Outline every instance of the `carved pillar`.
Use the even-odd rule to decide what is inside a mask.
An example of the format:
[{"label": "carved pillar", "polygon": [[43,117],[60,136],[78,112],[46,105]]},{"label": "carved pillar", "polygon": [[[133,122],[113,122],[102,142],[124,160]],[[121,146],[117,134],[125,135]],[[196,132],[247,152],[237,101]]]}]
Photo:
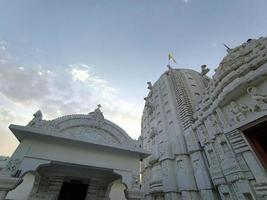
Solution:
[{"label": "carved pillar", "polygon": [[144,199],[144,195],[140,188],[139,184],[140,184],[139,176],[137,172],[133,172],[118,170],[114,170],[114,173],[121,175],[122,179],[122,183],[126,185],[127,190],[125,190],[125,195],[127,199],[128,200],[142,200]]}]

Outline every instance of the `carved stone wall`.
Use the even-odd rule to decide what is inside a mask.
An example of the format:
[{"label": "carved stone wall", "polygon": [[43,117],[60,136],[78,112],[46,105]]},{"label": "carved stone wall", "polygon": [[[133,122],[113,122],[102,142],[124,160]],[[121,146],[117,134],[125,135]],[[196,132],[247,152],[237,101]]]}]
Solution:
[{"label": "carved stone wall", "polygon": [[[212,79],[210,79],[205,75],[207,70],[206,66],[202,67],[202,73],[181,69],[172,69],[170,66],[168,71],[163,74],[158,81],[150,85],[150,91],[146,101],[153,102],[154,108],[153,112],[144,111],[142,119],[142,135],[144,148],[154,151],[156,145],[159,150],[159,159],[155,159],[155,163],[150,163],[145,160],[142,165],[142,172],[147,175],[143,182],[145,194],[151,198],[151,191],[146,185],[152,176],[148,172],[156,165],[161,164],[163,177],[162,186],[158,194],[165,194],[165,199],[223,199],[227,200],[244,199],[267,199],[267,179],[264,167],[246,138],[243,132],[248,127],[267,120],[267,38],[260,38],[251,40],[229,51],[218,67]],[[149,139],[149,130],[153,126],[157,131],[158,140]],[[167,192],[175,192],[176,197],[167,197]],[[172,184],[176,189],[170,189]],[[172,176],[178,177],[173,181]],[[169,164],[173,168],[167,167]]]}]

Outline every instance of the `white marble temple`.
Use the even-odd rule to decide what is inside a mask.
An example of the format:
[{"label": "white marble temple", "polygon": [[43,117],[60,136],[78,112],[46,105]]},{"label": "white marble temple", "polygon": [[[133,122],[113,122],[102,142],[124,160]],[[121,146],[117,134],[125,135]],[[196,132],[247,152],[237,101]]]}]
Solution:
[{"label": "white marble temple", "polygon": [[142,118],[142,133],[140,138],[143,144],[143,148],[152,152],[152,155],[145,159],[142,165],[142,186],[146,199],[186,200],[211,199],[236,200],[267,199],[267,179],[266,175],[267,149],[267,38],[260,38],[256,40],[250,40],[239,46],[228,51],[228,55],[223,59],[212,78],[205,76],[208,71],[207,66],[201,66],[201,73],[187,69],[174,69],[170,66],[153,85],[149,81],[149,92],[147,96]]}]

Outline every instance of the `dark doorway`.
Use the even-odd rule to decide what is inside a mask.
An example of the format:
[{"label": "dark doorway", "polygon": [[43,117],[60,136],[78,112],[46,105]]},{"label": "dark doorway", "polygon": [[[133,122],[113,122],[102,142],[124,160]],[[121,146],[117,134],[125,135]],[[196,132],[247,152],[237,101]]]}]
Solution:
[{"label": "dark doorway", "polygon": [[267,169],[267,121],[265,121],[252,127],[244,131],[243,131],[248,140],[252,147],[259,159],[262,163],[265,169]]},{"label": "dark doorway", "polygon": [[86,196],[88,185],[89,184],[75,183],[64,182],[61,189],[58,200],[84,200]]}]

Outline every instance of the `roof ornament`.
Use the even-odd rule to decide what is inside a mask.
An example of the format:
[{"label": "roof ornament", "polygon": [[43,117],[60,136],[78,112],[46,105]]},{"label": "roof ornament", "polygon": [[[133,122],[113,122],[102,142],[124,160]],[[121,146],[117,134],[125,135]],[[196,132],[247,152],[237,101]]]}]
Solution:
[{"label": "roof ornament", "polygon": [[101,104],[98,104],[96,109],[92,112],[88,113],[88,116],[89,114],[92,118],[93,119],[95,120],[95,124],[93,125],[98,126],[99,126],[104,119],[104,116],[101,110],[99,109],[102,107]]},{"label": "roof ornament", "polygon": [[148,87],[146,87],[150,90],[152,90],[153,86],[152,88],[152,84],[149,80],[147,83]]},{"label": "roof ornament", "polygon": [[226,47],[226,51],[229,53],[232,49],[230,47],[223,43],[224,47]]},{"label": "roof ornament", "polygon": [[173,69],[168,63],[167,66],[168,70],[172,70]]},{"label": "roof ornament", "polygon": [[169,53],[168,56],[168,64],[169,66],[171,61],[174,63],[176,63],[176,61],[171,53]]},{"label": "roof ornament", "polygon": [[33,114],[33,116],[34,118],[29,122],[27,126],[32,126],[41,121],[42,121],[42,117],[43,118],[41,110],[39,110]]},{"label": "roof ornament", "polygon": [[208,66],[206,65],[201,65],[201,75],[204,76],[210,71],[210,69],[206,67]]}]

